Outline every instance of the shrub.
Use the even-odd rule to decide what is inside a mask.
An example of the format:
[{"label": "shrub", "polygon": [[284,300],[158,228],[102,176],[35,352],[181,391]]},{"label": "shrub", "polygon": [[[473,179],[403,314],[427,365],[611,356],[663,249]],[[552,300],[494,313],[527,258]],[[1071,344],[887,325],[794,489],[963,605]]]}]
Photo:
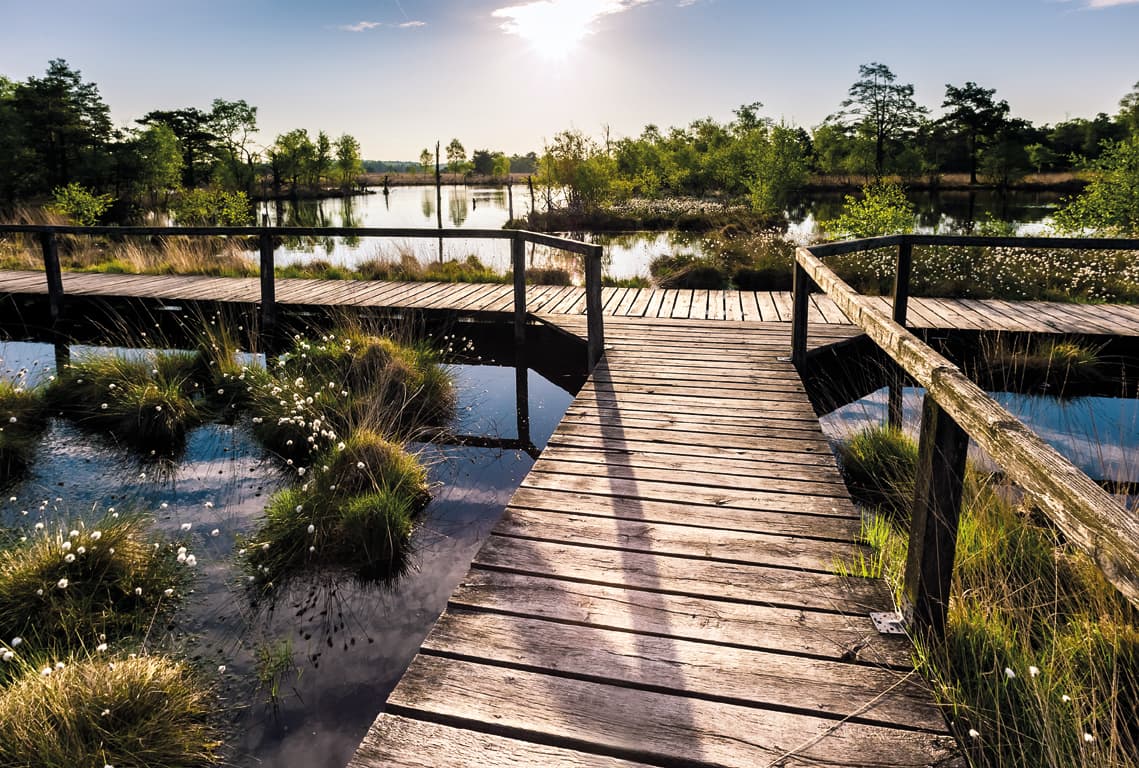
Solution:
[{"label": "shrub", "polygon": [[913,204],[906,198],[905,191],[900,185],[887,183],[875,183],[863,187],[861,200],[849,194],[845,199],[844,210],[837,220],[819,221],[819,227],[833,239],[862,238],[913,232],[915,212]]},{"label": "shrub", "polygon": [[101,217],[111,205],[114,199],[110,194],[95,194],[76,182],[72,182],[62,187],[56,187],[53,191],[53,203],[48,206],[50,211],[67,217],[80,226],[92,226],[98,224]]},{"label": "shrub", "polygon": [[253,222],[252,207],[244,191],[231,192],[216,188],[197,188],[184,190],[170,203],[171,212],[180,226],[247,226]]}]

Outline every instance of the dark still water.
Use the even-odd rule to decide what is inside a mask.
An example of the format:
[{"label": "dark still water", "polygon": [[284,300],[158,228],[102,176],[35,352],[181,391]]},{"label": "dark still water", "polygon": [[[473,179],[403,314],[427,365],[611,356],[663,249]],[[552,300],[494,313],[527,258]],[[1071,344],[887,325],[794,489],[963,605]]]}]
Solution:
[{"label": "dark still water", "polygon": [[[534,462],[529,453],[545,445],[573,396],[535,370],[503,364],[451,364],[458,385],[459,407],[454,433],[483,438],[491,447],[412,445],[429,466],[434,495],[414,534],[411,572],[391,583],[371,586],[332,572],[297,579],[270,600],[251,601],[236,555],[240,535],[252,532],[269,496],[286,483],[278,462],[264,454],[243,425],[208,425],[191,432],[183,460],[162,473],[146,468],[117,447],[54,419],[25,479],[6,491],[0,506],[0,524],[30,529],[35,523],[98,518],[110,507],[142,509],[154,513],[158,530],[185,537],[198,562],[195,586],[170,626],[155,627],[147,641],[148,649],[169,650],[192,658],[219,686],[231,750],[228,765],[343,768],[513,493]],[[41,343],[0,342],[0,371],[10,378],[26,367],[29,380],[48,376],[54,349]],[[516,395],[519,383],[525,396],[520,420]]]}]

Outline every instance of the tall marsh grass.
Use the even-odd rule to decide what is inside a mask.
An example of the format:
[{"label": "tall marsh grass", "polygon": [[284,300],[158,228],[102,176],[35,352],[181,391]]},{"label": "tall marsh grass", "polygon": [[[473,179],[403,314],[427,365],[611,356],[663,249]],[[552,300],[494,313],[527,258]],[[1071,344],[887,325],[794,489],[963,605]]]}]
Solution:
[{"label": "tall marsh grass", "polygon": [[[1076,549],[1016,491],[971,468],[967,476],[947,630],[943,643],[917,643],[917,661],[974,764],[986,766],[1135,766],[1139,761],[1139,634],[1136,610],[1115,591],[1086,555]],[[855,444],[858,483],[879,478],[871,497],[896,510],[910,503],[912,468],[897,483],[899,458],[916,455],[916,447],[898,450],[899,434],[857,436],[839,449],[845,472]],[[844,563],[843,570],[887,577],[898,590],[908,543],[904,517],[872,515],[863,532],[875,553],[870,563]],[[877,426],[868,432],[889,432]]]}]

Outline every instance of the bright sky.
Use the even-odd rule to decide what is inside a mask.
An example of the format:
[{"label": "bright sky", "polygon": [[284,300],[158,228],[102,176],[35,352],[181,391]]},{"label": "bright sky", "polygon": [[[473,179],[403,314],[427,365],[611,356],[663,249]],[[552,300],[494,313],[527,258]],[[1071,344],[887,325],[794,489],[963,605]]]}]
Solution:
[{"label": "bright sky", "polygon": [[126,125],[152,108],[208,107],[213,98],[244,99],[258,108],[263,143],[295,127],[356,135],[367,159],[415,159],[423,147],[458,137],[469,151],[481,148],[517,153],[540,150],[544,139],[573,126],[599,138],[607,125],[613,138],[638,134],[648,122],[664,128],[708,116],[727,122],[738,105],[761,100],[764,114],[811,128],[836,109],[862,64],[879,60],[916,88],[917,101],[937,109],[947,84],[974,80],[1010,102],[1014,114],[1040,123],[1116,111],[1119,100],[1139,79],[1139,0],[393,0],[51,0],[0,0],[0,73],[17,80],[44,73],[49,59],[62,58],[98,85],[116,123]]}]

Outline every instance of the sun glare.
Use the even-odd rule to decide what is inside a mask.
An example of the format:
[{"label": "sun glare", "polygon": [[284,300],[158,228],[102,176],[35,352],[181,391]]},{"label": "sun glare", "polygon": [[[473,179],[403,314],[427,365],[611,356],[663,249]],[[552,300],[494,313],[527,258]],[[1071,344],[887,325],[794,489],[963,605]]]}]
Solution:
[{"label": "sun glare", "polygon": [[530,3],[494,10],[494,16],[503,19],[501,27],[506,32],[523,38],[542,56],[551,60],[564,60],[592,30],[592,24],[600,17],[621,10],[624,4],[611,0],[539,0]]}]

